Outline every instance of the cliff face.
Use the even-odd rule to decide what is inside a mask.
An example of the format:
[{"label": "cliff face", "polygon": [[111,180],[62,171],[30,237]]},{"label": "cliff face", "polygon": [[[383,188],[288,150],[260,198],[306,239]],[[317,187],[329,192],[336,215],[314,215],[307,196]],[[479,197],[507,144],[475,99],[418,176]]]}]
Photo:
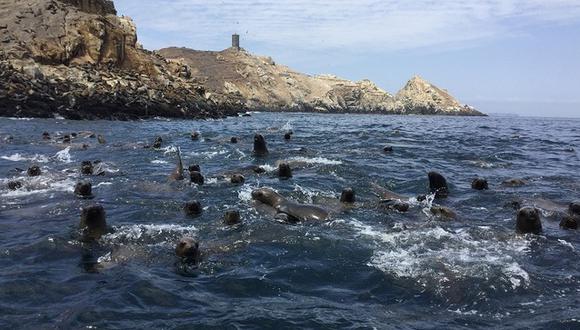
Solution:
[{"label": "cliff face", "polygon": [[417,77],[411,79],[403,89],[394,96],[367,80],[355,82],[329,75],[311,76],[296,72],[285,66],[275,63],[271,58],[254,56],[243,50],[229,49],[219,52],[196,51],[184,48],[167,48],[159,51],[160,54],[174,62],[190,67],[192,76],[204,83],[209,91],[234,95],[245,102],[248,108],[279,111],[303,111],[367,113],[412,114],[475,115],[483,115],[472,108],[461,104],[446,92]]},{"label": "cliff face", "polygon": [[[162,57],[142,49],[137,43],[136,27],[130,18],[118,17],[111,1],[101,0],[0,0],[0,64],[5,68],[0,86],[0,115],[49,116],[57,113],[69,118],[86,118],[101,117],[132,118],[156,116],[183,117],[187,118],[216,117],[232,114],[241,106],[217,94],[211,99],[206,98],[203,86],[187,75],[173,74],[180,71],[179,65],[168,62]],[[39,102],[44,98],[46,103]]]}]

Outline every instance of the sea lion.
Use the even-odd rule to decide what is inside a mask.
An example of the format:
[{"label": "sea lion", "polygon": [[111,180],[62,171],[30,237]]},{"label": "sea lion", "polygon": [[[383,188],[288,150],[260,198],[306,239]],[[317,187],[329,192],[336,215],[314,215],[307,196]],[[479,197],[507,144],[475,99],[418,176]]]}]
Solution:
[{"label": "sea lion", "polygon": [[189,216],[196,216],[201,214],[203,210],[203,208],[200,202],[198,201],[190,201],[192,202],[187,202],[184,206],[184,212]]},{"label": "sea lion", "polygon": [[42,172],[39,166],[35,165],[34,165],[29,168],[28,168],[27,172],[28,176],[33,177],[39,176],[43,173]]},{"label": "sea lion", "polygon": [[344,188],[341,194],[340,201],[342,203],[352,204],[356,202],[355,191],[351,188]]},{"label": "sea lion", "polygon": [[201,170],[200,165],[196,164],[193,164],[188,167],[189,172],[201,172]]},{"label": "sea lion", "polygon": [[380,200],[380,205],[387,208],[388,209],[397,211],[402,213],[406,212],[410,209],[410,205],[408,203],[404,202],[401,200]]},{"label": "sea lion", "polygon": [[271,189],[263,188],[252,190],[252,198],[274,208],[277,212],[276,218],[282,219],[288,222],[298,222],[311,220],[320,221],[326,220],[330,214],[326,210],[320,207],[313,205],[300,204],[286,200],[285,198]]},{"label": "sea lion", "polygon": [[268,154],[268,150],[266,141],[264,137],[260,134],[256,134],[254,138],[254,146],[253,153],[258,156],[264,156]]},{"label": "sea lion", "polygon": [[83,208],[81,214],[80,227],[83,232],[83,240],[98,240],[102,235],[106,233],[107,229],[106,216],[104,208],[100,205],[96,204]]},{"label": "sea lion", "polygon": [[236,137],[231,137],[230,142],[233,144],[237,144],[238,142],[238,138]]},{"label": "sea lion", "polygon": [[193,131],[191,134],[191,138],[194,142],[195,141],[199,140],[200,136],[200,133],[197,131]]},{"label": "sea lion", "polygon": [[580,216],[576,215],[564,215],[560,223],[560,227],[563,229],[567,229],[576,230],[578,229],[578,222],[580,222]]},{"label": "sea lion", "polygon": [[16,190],[22,188],[22,182],[18,181],[9,181],[7,185],[8,189],[11,190]]},{"label": "sea lion", "polygon": [[196,171],[192,171],[191,173],[190,171],[190,182],[199,185],[203,185],[204,183],[204,178],[202,174],[200,172]]},{"label": "sea lion", "polygon": [[571,202],[569,206],[569,213],[572,214],[576,215],[580,215],[580,202]]},{"label": "sea lion", "polygon": [[370,184],[379,198],[379,207],[385,207],[388,209],[395,210],[401,212],[407,212],[410,208],[409,202],[410,198],[403,196],[382,187],[375,183]]},{"label": "sea lion", "polygon": [[179,181],[184,179],[183,172],[183,165],[181,157],[180,148],[177,148],[177,162],[176,167],[170,176],[171,181],[172,180]]},{"label": "sea lion", "polygon": [[282,179],[288,179],[292,177],[292,170],[289,164],[287,163],[280,163],[278,167],[278,177]]},{"label": "sea lion", "polygon": [[43,140],[50,140],[51,136],[50,138],[50,133],[45,131],[46,132],[43,132],[42,136]]},{"label": "sea lion", "polygon": [[508,187],[518,187],[522,186],[526,184],[526,181],[522,179],[509,179],[502,182],[502,185]]},{"label": "sea lion", "polygon": [[431,193],[435,193],[435,198],[446,198],[449,193],[449,189],[446,180],[444,176],[437,172],[432,171],[428,173],[429,185]]},{"label": "sea lion", "polygon": [[224,224],[228,225],[229,226],[239,224],[241,221],[240,212],[237,210],[229,210],[225,212],[224,217]]},{"label": "sea lion", "polygon": [[435,216],[441,219],[455,219],[456,217],[456,213],[452,210],[450,208],[438,205],[435,205],[430,208],[430,212]]},{"label": "sea lion", "polygon": [[102,137],[104,136],[99,134],[97,137],[98,143],[101,144],[106,144],[106,141],[104,137]]},{"label": "sea lion", "polygon": [[291,140],[293,133],[292,131],[288,131],[290,132],[286,132],[284,136],[284,138],[286,141]]},{"label": "sea lion", "polygon": [[84,198],[91,197],[92,195],[92,185],[90,181],[78,181],[76,185],[74,191],[75,195],[79,197]]},{"label": "sea lion", "polygon": [[394,152],[392,151],[394,150],[392,146],[387,145],[387,147],[386,145],[383,149],[383,152],[388,153]]},{"label": "sea lion", "polygon": [[81,173],[84,175],[92,175],[94,170],[94,169],[93,165],[91,161],[83,161],[81,164]]},{"label": "sea lion", "polygon": [[71,142],[71,137],[68,135],[64,135],[63,138],[63,143],[67,144]]},{"label": "sea lion", "polygon": [[152,146],[154,149],[158,149],[161,148],[161,143],[162,145],[163,139],[159,136],[158,135],[155,139],[155,140]]},{"label": "sea lion", "polygon": [[243,184],[245,181],[245,177],[243,175],[239,174],[233,174],[230,179],[230,182],[233,184]]},{"label": "sea lion", "polygon": [[183,237],[177,242],[175,250],[175,254],[182,259],[187,262],[196,264],[200,262],[201,256],[199,246],[199,242],[194,239],[190,237]]},{"label": "sea lion", "polygon": [[517,213],[516,225],[516,229],[517,233],[522,234],[531,233],[535,234],[539,234],[542,230],[542,225],[540,216],[540,212],[537,208],[531,207],[525,207],[520,209]]},{"label": "sea lion", "polygon": [[473,180],[471,185],[472,189],[479,190],[488,190],[489,188],[487,180],[486,180],[482,178],[477,178]]},{"label": "sea lion", "polygon": [[252,168],[253,172],[257,174],[262,174],[266,172],[266,171],[263,167],[259,166],[255,166],[253,167]]}]

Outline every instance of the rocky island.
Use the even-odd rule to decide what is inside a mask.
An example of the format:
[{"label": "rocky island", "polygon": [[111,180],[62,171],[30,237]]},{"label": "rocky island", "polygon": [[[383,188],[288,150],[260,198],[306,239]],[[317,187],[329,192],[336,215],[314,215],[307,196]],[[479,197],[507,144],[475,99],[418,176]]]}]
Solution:
[{"label": "rocky island", "polygon": [[394,96],[367,80],[354,82],[329,75],[312,76],[296,72],[274,62],[271,58],[252,55],[237,45],[220,52],[198,51],[182,48],[169,48],[153,52],[144,49],[138,42],[135,24],[129,17],[118,16],[112,0],[0,0],[0,115],[19,117],[50,117],[59,116],[70,119],[131,119],[155,117],[200,118],[218,118],[249,110],[355,113],[471,115],[483,115],[473,108],[461,104],[445,91],[415,76]]}]

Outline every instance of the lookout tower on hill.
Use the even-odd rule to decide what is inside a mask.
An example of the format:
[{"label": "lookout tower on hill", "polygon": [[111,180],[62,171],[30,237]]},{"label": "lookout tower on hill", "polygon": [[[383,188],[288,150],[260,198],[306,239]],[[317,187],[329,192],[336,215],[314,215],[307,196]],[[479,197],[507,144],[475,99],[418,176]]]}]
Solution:
[{"label": "lookout tower on hill", "polygon": [[237,34],[233,34],[232,37],[232,48],[237,49],[235,50],[240,50],[240,36]]}]

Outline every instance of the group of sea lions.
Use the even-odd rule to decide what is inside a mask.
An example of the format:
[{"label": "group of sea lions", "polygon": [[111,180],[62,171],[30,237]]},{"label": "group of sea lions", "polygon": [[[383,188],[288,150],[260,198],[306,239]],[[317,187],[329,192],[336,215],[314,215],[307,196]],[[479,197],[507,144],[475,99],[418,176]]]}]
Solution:
[{"label": "group of sea lions", "polygon": [[[333,211],[332,207],[298,203],[286,198],[271,188],[259,188],[252,191],[251,196],[256,203],[256,207],[266,207],[270,209],[277,220],[289,223],[296,223],[308,221],[326,221]],[[446,178],[438,172],[428,172],[430,195],[421,195],[413,198],[403,196],[388,190],[376,184],[371,184],[379,199],[377,205],[384,208],[406,213],[410,208],[412,199],[422,203],[429,198],[440,199],[448,198],[450,192]],[[80,226],[83,241],[95,241],[107,232],[106,212],[101,205],[96,204],[82,208]],[[517,203],[516,232],[523,234],[539,234],[542,230],[541,212],[536,206],[523,206]],[[185,262],[199,263],[201,254],[199,241],[191,237],[184,237],[176,243],[175,254]],[[580,221],[580,203],[571,203],[566,212],[562,212],[560,226],[565,229],[577,229]],[[342,209],[352,207],[357,203],[356,194],[352,188],[345,188],[341,194],[339,202]],[[447,207],[429,203],[429,210],[435,217],[448,219],[457,217],[455,212]],[[255,134],[252,153],[257,157],[264,156],[269,153],[265,138],[260,134]],[[92,183],[87,180],[79,180],[74,189],[75,195],[81,198],[92,198]],[[175,168],[169,176],[170,180],[180,181],[185,179],[184,168],[180,149],[176,148],[177,163]],[[203,185],[205,181],[199,165],[195,164],[188,167],[190,182],[197,185]],[[103,175],[102,169],[95,167],[95,163],[88,161],[82,161],[80,173],[84,175]],[[199,201],[189,201],[182,207],[187,215],[194,216],[201,214],[203,209]],[[236,210],[229,210],[224,213],[223,224],[234,225],[241,223],[240,211]],[[289,163],[279,162],[277,174],[280,179],[288,179],[292,177],[292,169]],[[474,190],[485,190],[490,189],[487,180],[480,178],[475,178],[470,185]],[[241,173],[233,173],[230,177],[231,184],[244,184],[245,178]],[[31,177],[43,175],[39,166],[33,165],[26,172]],[[512,179],[502,183],[508,186],[517,186],[525,184],[524,180]],[[21,189],[22,185],[21,181],[10,181],[7,186],[11,190]],[[155,150],[160,148],[164,140],[160,137],[156,137],[152,146]],[[263,168],[255,166],[250,169],[256,173],[265,173]],[[192,140],[199,140],[200,132],[192,132],[191,136]],[[70,135],[65,135],[62,139],[63,143],[71,143]],[[284,140],[291,140],[293,133],[288,131],[284,136]],[[107,143],[102,135],[98,135],[99,144]],[[86,137],[95,138],[95,133],[85,132]],[[43,132],[43,139],[50,139],[50,133]],[[237,144],[238,138],[232,137],[229,142]],[[387,150],[392,153],[392,146]]]}]

